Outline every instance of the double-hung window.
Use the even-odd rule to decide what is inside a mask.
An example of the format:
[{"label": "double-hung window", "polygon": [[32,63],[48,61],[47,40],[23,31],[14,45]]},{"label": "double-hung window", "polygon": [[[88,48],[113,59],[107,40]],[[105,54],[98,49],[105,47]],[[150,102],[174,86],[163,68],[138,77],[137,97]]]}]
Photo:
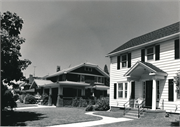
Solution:
[{"label": "double-hung window", "polygon": [[127,53],[126,55],[122,55],[122,67],[126,67],[127,65]]},{"label": "double-hung window", "polygon": [[118,83],[118,98],[127,98],[127,83]]},{"label": "double-hung window", "polygon": [[152,47],[148,48],[147,49],[147,60],[153,60],[154,58],[154,48]]}]

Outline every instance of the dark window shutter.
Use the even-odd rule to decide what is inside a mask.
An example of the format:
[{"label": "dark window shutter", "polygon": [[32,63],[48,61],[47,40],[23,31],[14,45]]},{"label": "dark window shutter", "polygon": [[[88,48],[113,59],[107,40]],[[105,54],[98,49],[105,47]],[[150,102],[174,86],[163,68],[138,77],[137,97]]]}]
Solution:
[{"label": "dark window shutter", "polygon": [[180,57],[180,48],[179,39],[177,40],[175,40],[174,48],[175,50],[175,59],[179,59]]},{"label": "dark window shutter", "polygon": [[117,97],[116,94],[117,96],[117,85],[118,84],[114,83],[114,99],[118,98]]},{"label": "dark window shutter", "polygon": [[168,82],[168,101],[174,101],[174,88],[173,85],[174,87],[173,79],[169,79]]},{"label": "dark window shutter", "polygon": [[160,45],[156,45],[155,48],[155,60],[160,60]]},{"label": "dark window shutter", "polygon": [[131,53],[128,53],[128,68],[132,67],[131,66]]},{"label": "dark window shutter", "polygon": [[141,52],[141,61],[144,62],[145,62],[145,49],[142,49]]},{"label": "dark window shutter", "polygon": [[119,71],[120,67],[120,56],[117,56],[117,68]]}]

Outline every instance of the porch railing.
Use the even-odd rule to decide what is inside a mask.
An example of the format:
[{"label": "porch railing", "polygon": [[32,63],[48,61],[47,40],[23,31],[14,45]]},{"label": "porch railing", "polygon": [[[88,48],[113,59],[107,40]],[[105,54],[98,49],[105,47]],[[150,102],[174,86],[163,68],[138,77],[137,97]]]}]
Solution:
[{"label": "porch railing", "polygon": [[143,100],[138,106],[138,118],[139,118],[144,109],[145,105],[145,100]]},{"label": "porch railing", "polygon": [[127,110],[130,110],[130,104],[133,99],[131,99],[125,103],[124,106],[124,113],[123,114],[125,115]]}]

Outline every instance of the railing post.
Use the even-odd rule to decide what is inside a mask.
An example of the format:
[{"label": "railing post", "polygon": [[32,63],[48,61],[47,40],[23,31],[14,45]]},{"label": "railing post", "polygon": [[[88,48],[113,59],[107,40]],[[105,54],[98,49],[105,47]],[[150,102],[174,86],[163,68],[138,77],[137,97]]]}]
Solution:
[{"label": "railing post", "polygon": [[125,103],[124,105],[124,116],[125,114]]},{"label": "railing post", "polygon": [[162,108],[164,111],[164,98],[162,101]]},{"label": "railing post", "polygon": [[139,117],[139,107],[140,107],[138,103],[138,119]]}]

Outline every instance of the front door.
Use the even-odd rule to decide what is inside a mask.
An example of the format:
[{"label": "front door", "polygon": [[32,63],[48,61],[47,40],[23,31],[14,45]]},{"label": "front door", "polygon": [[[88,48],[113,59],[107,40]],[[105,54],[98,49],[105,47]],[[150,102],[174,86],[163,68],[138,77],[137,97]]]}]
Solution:
[{"label": "front door", "polygon": [[146,107],[151,108],[152,106],[152,80],[148,81],[146,81],[146,92],[145,103]]},{"label": "front door", "polygon": [[130,102],[130,107],[134,107],[134,103],[135,95],[135,82],[132,82],[131,85],[131,94],[130,99],[131,97]]}]

